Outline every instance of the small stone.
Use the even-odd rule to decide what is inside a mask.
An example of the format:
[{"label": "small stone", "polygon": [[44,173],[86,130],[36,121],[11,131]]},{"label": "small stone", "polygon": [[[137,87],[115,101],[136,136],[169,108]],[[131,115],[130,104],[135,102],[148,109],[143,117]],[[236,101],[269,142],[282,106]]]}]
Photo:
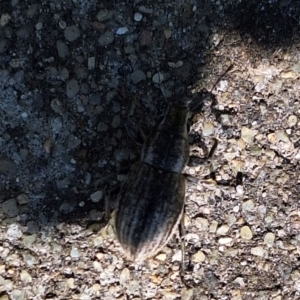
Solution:
[{"label": "small stone", "polygon": [[286,79],[293,79],[297,78],[298,74],[291,70],[286,70],[288,71],[284,71],[280,73],[281,78]]},{"label": "small stone", "polygon": [[128,268],[124,268],[121,273],[120,276],[120,284],[123,286],[127,283],[131,276],[130,277],[130,272]]},{"label": "small stone", "polygon": [[172,262],[177,261],[179,261],[179,263],[182,259],[182,251],[180,250],[176,252],[172,257]]},{"label": "small stone", "polygon": [[231,298],[229,299],[234,300],[240,300],[244,299],[242,297],[241,291],[239,290],[232,290],[231,293]]},{"label": "small stone", "polygon": [[104,271],[103,270],[102,265],[100,262],[96,261],[93,262],[93,266],[95,270],[95,271],[100,272]]},{"label": "small stone", "polygon": [[164,290],[163,291],[164,298],[162,299],[169,300],[173,300],[178,299],[178,294],[176,292],[170,291],[166,289]]},{"label": "small stone", "polygon": [[101,97],[99,93],[93,93],[89,95],[89,104],[94,105],[99,105],[101,102]]},{"label": "small stone", "polygon": [[264,242],[267,246],[272,247],[274,243],[275,237],[274,233],[270,232],[268,234],[267,232],[264,238]]},{"label": "small stone", "polygon": [[27,17],[31,18],[32,17],[38,12],[39,4],[37,3],[33,3],[35,4],[30,4],[26,12]]},{"label": "small stone", "polygon": [[277,142],[277,138],[275,133],[269,133],[267,137],[269,142],[273,144],[275,144]]},{"label": "small stone", "polygon": [[254,209],[254,202],[251,200],[247,200],[249,201],[245,201],[242,205],[242,210],[245,211],[250,211]]},{"label": "small stone", "polygon": [[37,232],[39,230],[39,226],[36,222],[32,221],[30,221],[26,223],[27,229],[28,227],[28,232],[31,233]]},{"label": "small stone", "polygon": [[2,208],[4,212],[7,216],[12,218],[17,216],[19,212],[19,210],[17,206],[17,202],[15,198],[12,198],[2,203]]},{"label": "small stone", "polygon": [[10,178],[15,176],[17,172],[17,167],[15,163],[11,160],[4,157],[0,157],[0,174],[8,175]]},{"label": "small stone", "polygon": [[8,48],[8,41],[5,39],[0,39],[0,54],[5,52]]},{"label": "small stone", "polygon": [[59,114],[63,113],[64,110],[61,102],[56,98],[52,100],[50,104],[50,105],[54,112],[59,113],[61,113]]},{"label": "small stone", "polygon": [[152,34],[151,32],[147,30],[143,30],[140,35],[139,38],[140,47],[141,46],[151,46],[152,42]]},{"label": "small stone", "polygon": [[112,42],[113,44],[114,39],[114,35],[111,31],[107,30],[107,32],[106,30],[102,36],[101,34],[101,36],[98,40],[98,41],[101,47],[102,46],[107,46],[111,44]]},{"label": "small stone", "polygon": [[88,60],[88,68],[89,70],[93,70],[95,67],[95,57],[89,57]]},{"label": "small stone", "polygon": [[72,134],[68,135],[68,136],[66,140],[66,144],[69,149],[76,149],[81,143],[81,139],[77,138],[75,135]]},{"label": "small stone", "polygon": [[280,130],[276,132],[276,137],[278,141],[282,141],[286,143],[289,143],[290,142],[289,138],[285,132],[286,131]]},{"label": "small stone", "polygon": [[27,195],[25,194],[22,194],[18,195],[16,199],[17,199],[18,204],[21,205],[27,204],[29,199]]},{"label": "small stone", "polygon": [[220,120],[221,124],[225,126],[229,126],[231,122],[230,121],[230,116],[227,114],[221,114],[220,116]]},{"label": "small stone", "polygon": [[17,31],[16,33],[18,37],[22,39],[26,39],[30,36],[30,32],[25,28],[22,28],[18,30]]},{"label": "small stone", "polygon": [[209,228],[209,232],[211,233],[215,233],[217,229],[218,223],[217,221],[213,220],[211,223],[210,227]]},{"label": "small stone", "polygon": [[104,9],[105,10],[100,10],[97,15],[96,17],[99,22],[102,22],[110,19],[113,15],[113,11],[111,11]]},{"label": "small stone", "polygon": [[92,23],[92,27],[96,30],[102,33],[103,33],[106,27],[105,24],[101,23],[97,21],[95,21]]},{"label": "small stone", "polygon": [[59,40],[56,43],[57,53],[58,51],[58,56],[61,58],[66,58],[69,54],[68,47],[63,41]]},{"label": "small stone", "polygon": [[135,71],[131,74],[131,78],[134,84],[136,84],[142,81],[146,80],[146,76],[144,72],[141,70],[137,70]]},{"label": "small stone", "polygon": [[28,267],[32,267],[34,265],[38,264],[39,262],[35,257],[28,253],[22,253],[23,258],[25,262]]},{"label": "small stone", "polygon": [[59,72],[59,77],[60,75],[61,80],[66,81],[68,78],[69,80],[69,72],[66,68],[62,68]]},{"label": "small stone", "polygon": [[108,125],[102,122],[100,122],[97,127],[97,131],[102,132],[107,131],[108,127]]},{"label": "small stone", "polygon": [[152,78],[153,82],[158,84],[163,82],[164,78],[164,75],[163,74],[159,72],[159,73],[154,74]]},{"label": "small stone", "polygon": [[2,294],[2,296],[0,296],[0,300],[9,300],[9,298],[7,294]]},{"label": "small stone", "polygon": [[249,128],[248,128],[244,126],[243,125],[241,132],[241,137],[244,141],[245,142],[249,144],[252,144],[253,143],[254,135],[254,131]]},{"label": "small stone", "polygon": [[214,134],[214,131],[215,129],[213,124],[205,122],[203,126],[202,135],[206,137]]},{"label": "small stone", "polygon": [[191,257],[192,262],[196,263],[200,263],[204,261],[205,261],[206,256],[205,255],[205,254],[200,250],[198,251],[194,254],[192,255],[192,259]]},{"label": "small stone", "polygon": [[79,85],[77,80],[73,79],[71,79],[67,84],[67,88],[66,86],[67,92],[66,90],[68,98],[72,98],[76,96],[79,91]]},{"label": "small stone", "polygon": [[103,192],[101,191],[96,191],[96,192],[90,195],[90,197],[92,201],[92,202],[96,203],[100,201],[102,198]]},{"label": "small stone", "polygon": [[100,252],[96,254],[97,259],[100,261],[104,259],[104,254]]},{"label": "small stone", "polygon": [[37,235],[35,234],[31,234],[33,235],[24,235],[23,238],[23,244],[28,247],[32,246],[32,244],[36,241]]},{"label": "small stone", "polygon": [[140,6],[139,9],[139,11],[144,13],[147,14],[152,14],[153,13],[153,9],[152,8],[148,8],[144,6]]},{"label": "small stone", "polygon": [[92,287],[93,292],[97,292],[101,290],[101,285],[99,284],[94,284]]},{"label": "small stone", "polygon": [[119,127],[120,123],[121,123],[121,119],[120,115],[115,115],[113,118],[112,122],[111,124],[113,128],[115,128]]},{"label": "small stone", "polygon": [[207,231],[209,226],[208,220],[204,218],[199,218],[201,217],[194,219],[194,224],[199,231]]},{"label": "small stone", "polygon": [[289,115],[288,121],[288,123],[287,121],[289,127],[292,127],[296,125],[298,120],[297,116],[293,115],[291,115],[290,117]]},{"label": "small stone", "polygon": [[181,292],[181,300],[191,300],[195,298],[194,295],[195,297],[194,293],[194,289],[193,288],[187,289],[188,288],[183,288]]},{"label": "small stone", "polygon": [[63,31],[65,29],[67,24],[66,23],[65,21],[61,20],[59,22],[59,26]]},{"label": "small stone", "polygon": [[240,196],[244,195],[244,191],[243,186],[239,185],[238,185],[236,188],[237,195]]},{"label": "small stone", "polygon": [[18,239],[18,238],[22,237],[23,234],[21,230],[20,231],[20,226],[17,224],[14,223],[10,225],[9,224],[8,229],[6,235],[6,237],[10,240]]},{"label": "small stone", "polygon": [[44,106],[44,100],[42,95],[38,93],[36,94],[34,94],[33,97],[33,105],[35,109],[42,109]]},{"label": "small stone", "polygon": [[21,274],[20,272],[20,277],[21,281],[26,282],[24,283],[28,283],[32,282],[32,278],[30,274],[25,270],[22,270]]},{"label": "small stone", "polygon": [[223,237],[225,238],[220,238],[218,241],[218,243],[222,245],[229,244],[232,242],[232,238],[228,237]]},{"label": "small stone", "polygon": [[168,256],[164,253],[160,253],[162,254],[158,254],[157,256],[154,257],[158,260],[161,261],[165,261],[167,257]]},{"label": "small stone", "polygon": [[172,35],[172,31],[168,29],[166,29],[165,28],[164,33],[166,39],[170,39],[170,38]]},{"label": "small stone", "polygon": [[128,32],[128,28],[126,27],[121,27],[117,29],[116,34],[119,35],[123,35]]},{"label": "small stone", "polygon": [[248,227],[250,226],[243,226],[240,231],[240,234],[243,239],[247,240],[251,240],[253,236],[253,234],[250,228]]},{"label": "small stone", "polygon": [[127,176],[123,174],[119,174],[118,176],[117,174],[117,181],[121,182],[125,180],[127,177]]},{"label": "small stone", "polygon": [[43,28],[43,23],[39,22],[35,25],[36,30],[39,31]]},{"label": "small stone", "polygon": [[24,289],[23,291],[21,290],[15,289],[11,291],[11,299],[14,300],[25,300],[25,293]]},{"label": "small stone", "polygon": [[43,145],[43,147],[48,154],[50,153],[51,149],[51,139],[49,139],[45,141]]},{"label": "small stone", "polygon": [[1,15],[0,22],[0,26],[3,27],[7,25],[11,19],[11,17],[8,13],[4,13]]},{"label": "small stone", "polygon": [[74,41],[80,36],[80,32],[78,28],[76,27],[78,26],[72,25],[74,26],[66,27],[66,29],[64,31],[64,35],[66,39],[70,42]]},{"label": "small stone", "polygon": [[228,86],[228,81],[226,80],[221,80],[217,86],[217,88],[216,86],[217,91],[225,92],[227,90]]},{"label": "small stone", "polygon": [[70,256],[73,258],[79,258],[80,257],[80,253],[77,247],[74,246],[73,245],[70,253]]},{"label": "small stone", "polygon": [[143,16],[141,13],[137,12],[134,14],[134,19],[136,22],[140,22],[142,20]]},{"label": "small stone", "polygon": [[218,228],[216,233],[219,235],[225,235],[227,234],[229,230],[229,226],[227,225],[222,225],[222,226]]},{"label": "small stone", "polygon": [[255,247],[251,248],[251,254],[257,256],[262,257],[266,256],[267,252],[267,251],[262,248],[264,247],[259,246],[257,247]]},{"label": "small stone", "polygon": [[75,289],[76,287],[75,283],[75,279],[73,278],[68,278],[66,284],[66,286],[70,289]]}]

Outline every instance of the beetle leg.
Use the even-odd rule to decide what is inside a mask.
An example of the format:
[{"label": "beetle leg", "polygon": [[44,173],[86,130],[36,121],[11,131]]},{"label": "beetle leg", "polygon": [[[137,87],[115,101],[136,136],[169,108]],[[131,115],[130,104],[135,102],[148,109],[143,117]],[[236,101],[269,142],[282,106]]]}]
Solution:
[{"label": "beetle leg", "polygon": [[184,214],[183,212],[179,226],[179,234],[181,242],[181,250],[182,254],[181,259],[180,278],[181,278],[182,284],[186,286],[185,279],[184,280],[185,264],[185,237],[186,233],[184,223]]},{"label": "beetle leg", "polygon": [[[202,158],[192,155],[189,159],[188,166],[191,167],[198,165],[212,165],[212,163],[213,157],[217,148],[218,142],[218,141],[215,137],[214,139],[214,143],[206,157]],[[201,147],[202,149],[204,148],[205,152],[207,152],[205,148],[206,146],[205,147]]]},{"label": "beetle leg", "polygon": [[141,129],[136,127],[133,123],[129,117],[128,117],[126,121],[125,122],[125,126],[127,133],[132,140],[139,145],[143,145],[146,139],[145,135]]}]

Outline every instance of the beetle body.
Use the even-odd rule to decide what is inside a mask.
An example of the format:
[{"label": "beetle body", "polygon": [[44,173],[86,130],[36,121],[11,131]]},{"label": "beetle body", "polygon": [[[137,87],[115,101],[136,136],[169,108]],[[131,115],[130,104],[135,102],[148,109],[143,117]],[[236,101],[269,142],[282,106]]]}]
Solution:
[{"label": "beetle body", "polygon": [[185,178],[182,172],[188,161],[189,155],[189,150],[187,126],[188,110],[187,103],[179,102],[173,104],[169,107],[165,117],[158,127],[157,131],[145,141],[142,150],[140,161],[134,164],[122,186],[117,200],[118,204],[115,216],[115,229],[117,238],[121,245],[126,256],[130,259],[136,261],[142,261],[157,254],[166,244],[173,234],[181,218],[184,206],[185,196]]}]

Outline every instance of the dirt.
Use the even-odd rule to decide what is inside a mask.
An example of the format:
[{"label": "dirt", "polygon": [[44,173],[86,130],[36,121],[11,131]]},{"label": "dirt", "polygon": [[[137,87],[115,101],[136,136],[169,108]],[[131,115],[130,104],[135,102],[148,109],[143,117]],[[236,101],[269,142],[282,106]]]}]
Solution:
[{"label": "dirt", "polygon": [[[33,1],[5,0],[0,3],[0,278],[0,299],[277,299],[300,299],[299,246],[300,211],[298,201],[299,188],[300,38],[299,34],[300,4],[297,0],[269,1],[240,0],[196,1],[138,1],[128,2],[106,1]],[[189,123],[191,144],[200,140],[210,149],[216,137],[219,143],[210,168],[200,166],[188,167],[186,173],[197,179],[189,182],[186,194],[185,224],[186,266],[183,281],[180,275],[180,245],[178,236],[156,257],[137,267],[123,257],[115,240],[111,220],[108,224],[105,216],[106,198],[112,206],[115,195],[129,168],[138,160],[141,148],[128,136],[125,126],[128,115],[147,136],[154,130],[175,97],[189,97],[193,99],[192,117]],[[204,149],[195,147],[202,157]]]}]

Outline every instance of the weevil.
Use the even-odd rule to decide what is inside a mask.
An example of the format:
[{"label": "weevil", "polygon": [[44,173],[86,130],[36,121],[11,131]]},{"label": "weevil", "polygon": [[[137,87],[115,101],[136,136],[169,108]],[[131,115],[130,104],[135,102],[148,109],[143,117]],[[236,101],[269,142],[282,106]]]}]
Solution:
[{"label": "weevil", "polygon": [[187,122],[189,113],[188,105],[189,101],[176,100],[169,106],[164,118],[154,133],[147,138],[143,145],[140,160],[133,165],[126,178],[117,197],[117,206],[115,214],[115,232],[118,240],[125,254],[129,259],[137,262],[141,262],[148,258],[155,256],[167,243],[174,233],[182,217],[185,202],[186,180],[185,175],[181,173],[189,161],[189,148]]}]

